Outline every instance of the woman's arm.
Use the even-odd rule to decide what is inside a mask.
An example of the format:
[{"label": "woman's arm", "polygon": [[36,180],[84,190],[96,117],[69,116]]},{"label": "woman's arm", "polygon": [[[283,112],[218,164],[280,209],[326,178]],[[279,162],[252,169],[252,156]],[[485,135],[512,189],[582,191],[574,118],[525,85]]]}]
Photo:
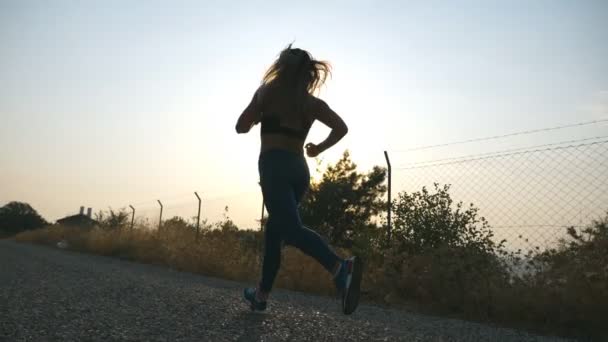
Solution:
[{"label": "woman's arm", "polygon": [[238,119],[235,128],[237,133],[248,133],[252,127],[256,124],[260,122],[261,118],[261,110],[259,104],[258,96],[259,88],[254,94],[250,102]]},{"label": "woman's arm", "polygon": [[317,99],[317,103],[314,110],[315,118],[331,128],[331,132],[325,140],[317,145],[310,143],[306,145],[307,153],[308,157],[314,157],[336,144],[339,141],[348,133],[348,127],[338,114],[331,109],[324,101]]}]

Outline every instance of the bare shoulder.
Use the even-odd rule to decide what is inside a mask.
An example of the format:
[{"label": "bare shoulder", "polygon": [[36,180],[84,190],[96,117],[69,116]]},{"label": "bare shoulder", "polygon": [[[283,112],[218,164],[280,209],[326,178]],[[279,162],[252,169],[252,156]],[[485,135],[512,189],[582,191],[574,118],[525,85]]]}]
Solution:
[{"label": "bare shoulder", "polygon": [[268,90],[268,86],[265,84],[261,84],[257,89],[255,93],[256,99],[258,102],[258,103],[262,102],[263,99],[266,94],[267,94]]},{"label": "bare shoulder", "polygon": [[329,105],[323,100],[312,95],[310,95],[309,100],[310,115],[314,117],[317,120],[319,116],[323,116],[329,109]]},{"label": "bare shoulder", "polygon": [[311,114],[314,119],[319,121],[323,123],[333,129],[342,129],[347,130],[346,125],[342,119],[335,111],[331,109],[329,105],[323,100],[313,96],[311,96]]}]

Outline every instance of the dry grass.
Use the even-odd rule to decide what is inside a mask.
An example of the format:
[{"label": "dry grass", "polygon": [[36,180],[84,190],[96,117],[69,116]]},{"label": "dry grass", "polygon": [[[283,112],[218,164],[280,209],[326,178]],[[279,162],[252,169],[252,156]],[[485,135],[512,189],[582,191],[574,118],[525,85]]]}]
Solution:
[{"label": "dry grass", "polygon": [[[166,265],[179,270],[228,279],[256,283],[260,272],[260,256],[261,248],[259,232],[225,232],[214,230],[203,232],[197,242],[195,232],[187,229],[172,229],[168,227],[159,232],[146,229],[122,230],[85,229],[73,227],[51,226],[41,229],[20,233],[14,238],[18,241],[55,246],[60,241],[65,240],[70,250],[123,258],[148,263]],[[294,248],[288,247],[284,249],[282,267],[275,282],[277,287],[321,294],[330,294],[334,292],[332,283],[326,271],[313,260]]]},{"label": "dry grass", "polygon": [[[416,303],[421,306],[439,312],[485,321],[499,322],[543,332],[595,338],[607,337],[608,315],[608,244],[602,239],[599,249],[587,244],[583,252],[590,257],[583,258],[584,266],[566,262],[560,267],[522,279],[513,280],[493,263],[481,260],[478,255],[469,255],[465,250],[441,249],[422,255],[395,254],[390,251],[369,253],[363,283],[366,299],[395,305]],[[25,232],[15,236],[17,241],[54,245],[65,239],[72,250],[124,258],[141,262],[165,265],[180,270],[255,284],[260,273],[261,234],[253,231],[204,230],[197,242],[195,232],[189,229],[167,227],[161,232],[146,229],[124,230],[85,229],[54,226],[38,230]],[[276,282],[277,287],[330,296],[335,292],[329,275],[320,265],[294,248],[287,247],[284,251],[281,269]],[[338,250],[339,254],[350,255],[348,250]]]}]

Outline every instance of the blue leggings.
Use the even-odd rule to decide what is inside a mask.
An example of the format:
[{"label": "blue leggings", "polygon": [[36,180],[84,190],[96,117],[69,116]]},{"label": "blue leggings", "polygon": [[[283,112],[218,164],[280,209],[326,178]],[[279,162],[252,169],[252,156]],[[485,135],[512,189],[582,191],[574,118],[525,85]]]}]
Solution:
[{"label": "blue leggings", "polygon": [[298,211],[298,206],[309,185],[309,170],[304,156],[287,151],[275,149],[266,151],[260,154],[258,165],[262,190],[265,204],[268,212],[268,220],[265,226],[265,244],[262,277],[259,288],[266,293],[270,292],[281,263],[281,242],[291,245],[317,260],[327,271],[332,272],[337,262],[341,260],[322,238],[315,232],[303,226]]}]

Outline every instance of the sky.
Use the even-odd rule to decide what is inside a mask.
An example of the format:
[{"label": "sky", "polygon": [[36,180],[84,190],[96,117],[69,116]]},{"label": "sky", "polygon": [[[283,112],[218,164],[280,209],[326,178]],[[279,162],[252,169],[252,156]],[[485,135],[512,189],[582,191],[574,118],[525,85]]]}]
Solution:
[{"label": "sky", "polygon": [[[319,94],[349,125],[349,135],[321,157],[324,164],[335,161],[346,148],[363,170],[385,163],[382,151],[388,150],[394,166],[451,155],[592,136],[608,135],[607,125],[595,125],[507,142],[463,146],[458,150],[402,152],[414,147],[607,118],[608,105],[608,1],[313,1],[288,3],[276,1],[0,1],[0,206],[10,201],[28,202],[50,221],[78,212],[81,205],[97,210],[135,205],[138,215],[157,215],[157,198],[165,202],[165,218],[175,214],[190,216],[196,214],[195,190],[203,197],[203,217],[213,220],[222,216],[224,206],[229,205],[229,215],[240,225],[254,225],[261,208],[257,169],[259,127],[246,135],[236,135],[234,125],[269,65],[290,42],[333,64],[333,76]],[[318,122],[312,129],[308,141],[321,142],[329,130]],[[312,170],[317,161],[309,160]]]}]

